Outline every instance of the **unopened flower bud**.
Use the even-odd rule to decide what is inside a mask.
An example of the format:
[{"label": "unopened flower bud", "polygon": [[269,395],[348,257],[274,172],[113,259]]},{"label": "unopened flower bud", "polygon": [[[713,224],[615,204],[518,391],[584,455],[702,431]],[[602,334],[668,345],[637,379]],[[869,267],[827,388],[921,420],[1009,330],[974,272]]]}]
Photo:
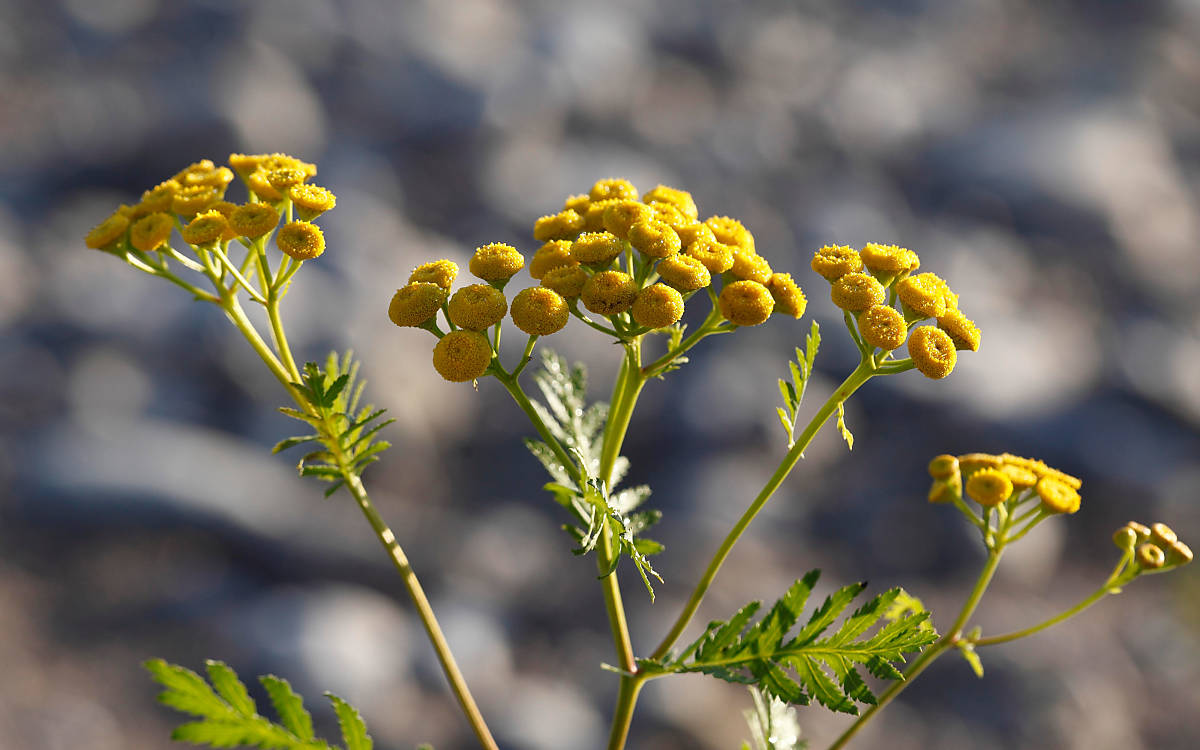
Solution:
[{"label": "unopened flower bud", "polygon": [[663,283],[656,283],[638,292],[630,311],[633,319],[638,325],[653,329],[657,329],[672,325],[680,319],[684,311],[684,301],[679,291]]},{"label": "unopened flower bud", "polygon": [[1150,536],[1151,541],[1164,548],[1177,541],[1178,537],[1170,527],[1162,523],[1153,523],[1150,528],[1151,535]]},{"label": "unopened flower bud", "polygon": [[533,235],[536,240],[543,242],[558,239],[569,239],[575,236],[584,229],[584,220],[578,213],[572,210],[565,210],[555,214],[541,217],[535,222]]},{"label": "unopened flower bud", "polygon": [[276,244],[282,252],[296,260],[304,261],[313,259],[323,254],[325,247],[325,242],[322,231],[317,225],[304,221],[293,221],[282,227],[276,237]]},{"label": "unopened flower bud", "polygon": [[831,297],[834,304],[840,308],[852,312],[861,312],[875,305],[883,305],[887,294],[880,282],[870,275],[859,272],[852,272],[839,277],[833,284],[831,290]]},{"label": "unopened flower bud", "polygon": [[590,190],[588,196],[590,200],[595,201],[610,199],[637,200],[638,192],[635,186],[628,180],[617,178],[609,178],[597,181]]},{"label": "unopened flower bud", "polygon": [[1165,553],[1157,546],[1151,543],[1144,543],[1137,548],[1136,557],[1138,565],[1144,569],[1151,570],[1155,570],[1163,567],[1166,561]]},{"label": "unopened flower bud", "polygon": [[545,287],[530,287],[519,292],[514,296],[510,308],[510,314],[515,325],[522,331],[530,335],[543,336],[553,334],[565,327],[569,318],[569,309],[563,297],[552,289]]},{"label": "unopened flower bud", "polygon": [[396,292],[389,305],[388,314],[391,321],[398,326],[421,326],[434,317],[446,300],[448,291],[437,284],[428,282],[412,282]]},{"label": "unopened flower bud", "polygon": [[1193,553],[1189,546],[1181,541],[1177,540],[1165,548],[1166,564],[1172,567],[1183,565],[1191,562],[1193,558]]},{"label": "unopened flower bud", "polygon": [[935,479],[946,479],[959,473],[959,462],[957,457],[946,454],[942,454],[931,460],[928,466],[928,470],[931,476]]},{"label": "unopened flower bud", "polygon": [[1134,549],[1138,541],[1138,537],[1135,531],[1127,526],[1118,529],[1113,535],[1113,542],[1118,548],[1128,552]]},{"label": "unopened flower bud", "polygon": [[507,312],[508,305],[503,293],[487,284],[473,284],[459,289],[450,299],[447,308],[448,319],[456,326],[469,330],[482,331],[501,321]]},{"label": "unopened flower bud", "polygon": [[860,272],[863,267],[863,262],[858,252],[849,246],[836,246],[828,245],[815,252],[811,264],[811,269],[832,283],[846,274]]},{"label": "unopened flower bud", "polygon": [[1042,507],[1047,511],[1053,513],[1074,513],[1079,509],[1081,498],[1077,491],[1052,476],[1043,476],[1036,486],[1036,491],[1042,502]]},{"label": "unopened flower bud", "polygon": [[595,274],[584,284],[580,297],[586,308],[590,311],[599,315],[610,316],[623,312],[631,306],[638,292],[638,286],[632,277],[621,271],[604,271]]},{"label": "unopened flower bud", "polygon": [[1144,525],[1134,521],[1130,521],[1125,525],[1134,531],[1137,535],[1139,542],[1145,542],[1149,540],[1151,533],[1151,529]]}]

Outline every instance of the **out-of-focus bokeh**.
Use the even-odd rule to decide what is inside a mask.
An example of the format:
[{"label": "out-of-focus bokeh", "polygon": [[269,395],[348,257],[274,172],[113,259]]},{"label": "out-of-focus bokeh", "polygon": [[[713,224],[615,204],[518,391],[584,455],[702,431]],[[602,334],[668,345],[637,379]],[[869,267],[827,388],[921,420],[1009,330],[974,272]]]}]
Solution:
[{"label": "out-of-focus bokeh", "polygon": [[[1082,511],[1047,523],[1013,550],[976,619],[994,634],[1042,619],[1087,595],[1118,559],[1108,535],[1127,520],[1168,522],[1194,547],[1200,538],[1200,8],[1189,0],[611,3],[277,0],[242,3],[141,0],[8,0],[0,10],[0,749],[165,748],[176,714],[157,707],[141,661],[157,655],[199,669],[206,657],[224,659],[246,676],[274,671],[307,696],[323,732],[336,732],[319,693],[331,689],[362,708],[379,748],[471,746],[404,593],[360,515],[343,495],[327,500],[268,447],[295,429],[276,409],[284,394],[217,311],[82,244],[83,234],[114,208],[198,158],[283,150],[317,163],[339,206],[322,221],[331,249],[297,278],[285,310],[293,342],[308,360],[351,347],[363,358],[370,398],[399,420],[386,433],[396,446],[366,475],[376,501],[409,552],[502,747],[565,750],[601,747],[617,681],[598,665],[613,658],[592,560],[573,558],[539,467],[518,442],[532,430],[498,386],[444,383],[429,366],[430,336],[390,325],[383,311],[414,265],[504,240],[532,253],[531,222],[600,177],[627,176],[644,190],[660,182],[692,190],[703,213],[742,217],[773,266],[799,279],[826,334],[808,408],[854,365],[854,351],[808,259],[821,244],[901,243],[951,283],[984,343],[943,383],[912,373],[871,382],[848,407],[853,453],[827,429],[731,558],[696,621],[727,616],[751,598],[772,598],[812,566],[824,569],[823,587],[868,578],[872,592],[903,584],[947,625],[983,560],[978,542],[951,509],[926,505],[924,463],[937,452],[1004,451],[1037,456],[1084,479]],[[860,748],[1193,748],[1200,745],[1200,575],[1195,568],[1138,583],[1063,628],[983,653],[986,680],[949,656],[928,672],[857,741]],[[708,340],[679,373],[647,387],[627,444],[633,481],[652,483],[667,551],[656,563],[666,580],[652,606],[635,578],[621,571],[635,645],[645,654],[662,635],[708,557],[784,451],[774,384],[809,325],[807,316]],[[648,685],[632,730],[635,748],[735,748],[744,736],[745,691],[698,675]],[[547,343],[591,365],[597,399],[617,366],[613,347],[576,322]],[[815,749],[829,744],[849,719],[804,708],[799,718]]]}]

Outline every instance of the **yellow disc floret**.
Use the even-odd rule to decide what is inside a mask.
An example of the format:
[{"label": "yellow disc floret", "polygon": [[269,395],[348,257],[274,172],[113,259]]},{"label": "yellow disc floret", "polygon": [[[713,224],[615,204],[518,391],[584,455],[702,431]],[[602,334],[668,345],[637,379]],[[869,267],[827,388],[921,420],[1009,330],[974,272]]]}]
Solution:
[{"label": "yellow disc floret", "polygon": [[637,324],[650,329],[657,329],[672,325],[680,319],[684,311],[684,301],[679,291],[663,283],[657,283],[641,290],[637,295],[631,309],[631,316]]},{"label": "yellow disc floret", "polygon": [[564,202],[563,209],[574,211],[582,216],[586,216],[586,210],[590,207],[591,203],[590,197],[586,194],[575,194],[569,196]]},{"label": "yellow disc floret", "polygon": [[389,305],[388,314],[392,322],[398,326],[420,326],[431,320],[446,301],[448,294],[447,290],[437,284],[426,282],[413,282],[397,290]]},{"label": "yellow disc floret", "polygon": [[313,259],[320,256],[325,251],[325,242],[322,231],[314,224],[304,221],[292,221],[282,227],[276,237],[276,244],[283,253],[296,260],[304,261]]},{"label": "yellow disc floret", "polygon": [[831,282],[835,281],[845,275],[861,271],[863,267],[863,262],[858,252],[849,246],[836,246],[828,245],[815,252],[811,265],[812,270]]},{"label": "yellow disc floret", "polygon": [[536,240],[543,242],[558,239],[568,239],[572,238],[584,229],[584,221],[582,216],[573,210],[565,210],[558,213],[541,217],[535,222],[533,235]]},{"label": "yellow disc floret", "polygon": [[260,199],[266,201],[277,202],[283,199],[284,195],[281,191],[272,186],[267,176],[267,172],[261,168],[248,175],[245,179],[247,187]]},{"label": "yellow disc floret", "polygon": [[461,288],[450,298],[447,309],[449,321],[460,328],[479,331],[486,329],[501,321],[507,312],[508,306],[503,293],[488,284],[475,284]]},{"label": "yellow disc floret", "polygon": [[180,189],[173,194],[171,205],[172,212],[188,217],[194,216],[208,209],[223,197],[223,192],[206,185],[192,185]]},{"label": "yellow disc floret", "polygon": [[706,224],[699,222],[694,222],[675,229],[680,238],[682,246],[685,250],[695,243],[701,241],[716,242],[716,238],[711,229]]},{"label": "yellow disc floret", "polygon": [[422,264],[414,269],[410,275],[408,282],[423,282],[434,283],[448,291],[452,286],[458,274],[459,269],[456,263],[447,259],[442,259]]},{"label": "yellow disc floret", "polygon": [[789,315],[797,319],[803,316],[806,309],[806,298],[802,291],[789,274],[783,273],[773,273],[769,278],[766,285],[775,302],[774,313]]},{"label": "yellow disc floret", "polygon": [[751,251],[755,251],[755,243],[752,235],[740,221],[729,217],[721,216],[714,216],[707,219],[703,222],[709,226],[717,240],[723,244],[729,245]]},{"label": "yellow disc floret", "polygon": [[863,264],[870,272],[889,275],[910,272],[917,269],[920,265],[917,254],[910,250],[893,245],[884,245],[876,243],[867,243],[863,248],[860,255]]},{"label": "yellow disc floret", "polygon": [[558,267],[572,265],[578,262],[571,255],[572,242],[565,240],[555,240],[544,244],[534,253],[528,265],[528,269],[531,277],[540,281],[548,271]]},{"label": "yellow disc floret", "polygon": [[1036,485],[1036,491],[1042,502],[1042,508],[1051,513],[1074,513],[1080,508],[1080,495],[1076,490],[1053,477],[1043,476]]},{"label": "yellow disc floret", "polygon": [[899,348],[904,342],[907,335],[907,327],[903,317],[896,309],[887,305],[877,304],[870,307],[858,316],[858,328],[865,342],[871,346],[890,351]]},{"label": "yellow disc floret", "polygon": [[524,258],[520,252],[510,245],[502,243],[491,243],[478,248],[469,262],[469,269],[472,274],[486,281],[503,281],[509,279],[524,267]]},{"label": "yellow disc floret", "polygon": [[768,319],[774,309],[774,300],[769,290],[763,284],[750,280],[741,280],[725,285],[718,298],[718,306],[721,313],[726,319],[738,326],[751,326],[761,324]]},{"label": "yellow disc floret", "polygon": [[597,181],[590,190],[588,196],[593,201],[612,199],[637,200],[638,192],[635,186],[627,180],[616,178],[609,178]]},{"label": "yellow disc floret", "polygon": [[605,231],[603,232],[588,232],[580,235],[571,245],[570,256],[573,261],[584,264],[602,266],[608,264],[622,252],[624,248],[622,241],[612,233]]},{"label": "yellow disc floret", "polygon": [[240,235],[250,239],[253,239],[266,234],[274,228],[279,220],[279,214],[272,206],[262,203],[251,203],[238,206],[229,217],[229,222],[232,229]]},{"label": "yellow disc floret", "polygon": [[114,212],[85,235],[85,243],[87,247],[95,249],[102,249],[114,243],[124,235],[130,224],[130,219],[119,212]]},{"label": "yellow disc floret", "polygon": [[902,279],[896,286],[897,296],[906,307],[924,317],[936,317],[944,315],[946,311],[945,294],[948,290],[943,280],[935,274],[929,273],[922,273]]},{"label": "yellow disc floret", "polygon": [[683,215],[694,222],[698,217],[698,209],[692,196],[689,192],[673,188],[660,184],[642,196],[642,200],[647,203],[661,202],[671,205]]},{"label": "yellow disc floret", "polygon": [[579,297],[588,310],[599,315],[610,316],[623,312],[631,306],[638,293],[638,285],[630,275],[619,271],[602,271],[592,276],[584,285]]},{"label": "yellow disc floret", "polygon": [[433,350],[433,364],[437,372],[445,379],[452,382],[464,382],[474,380],[484,375],[491,361],[493,353],[490,342],[484,334],[469,330],[459,330],[450,332],[440,339]]},{"label": "yellow disc floret", "polygon": [[736,246],[732,247],[733,262],[730,273],[738,279],[754,281],[765,285],[770,278],[773,272],[768,261],[749,249]]},{"label": "yellow disc floret", "polygon": [[153,189],[148,190],[143,193],[140,205],[147,213],[158,212],[166,212],[170,210],[175,193],[181,189],[182,185],[174,179],[170,179],[161,183]]},{"label": "yellow disc floret", "polygon": [[287,193],[300,217],[305,220],[310,220],[335,207],[336,203],[336,196],[326,188],[310,184],[298,184],[289,188]]},{"label": "yellow disc floret", "polygon": [[1001,469],[1009,478],[1016,489],[1021,490],[1032,488],[1037,484],[1039,477],[1032,471],[1026,468],[1010,463],[1005,463]]},{"label": "yellow disc floret", "polygon": [[1011,496],[1013,489],[1012,483],[1008,476],[1001,470],[987,468],[975,472],[967,479],[965,487],[967,494],[979,504],[985,507],[991,507],[1002,503]]},{"label": "yellow disc floret", "polygon": [[562,266],[550,270],[541,278],[541,285],[553,290],[565,298],[571,299],[579,297],[589,277],[588,272],[580,265]]},{"label": "yellow disc floret", "polygon": [[688,292],[707,287],[711,284],[711,274],[701,261],[688,255],[674,255],[658,262],[656,270],[662,280],[666,283],[682,292]]},{"label": "yellow disc floret", "polygon": [[635,223],[629,228],[628,239],[631,245],[646,256],[654,258],[664,258],[678,253],[681,247],[681,242],[679,236],[671,226],[664,222],[656,220],[643,220]]},{"label": "yellow disc floret", "polygon": [[529,335],[543,336],[553,334],[565,327],[569,318],[569,308],[563,297],[553,290],[545,287],[530,287],[517,293],[512,300],[510,313],[513,321],[517,328]]},{"label": "yellow disc floret", "polygon": [[698,260],[713,274],[719,274],[730,270],[734,263],[733,249],[726,245],[715,240],[700,238],[688,246],[686,254]]},{"label": "yellow disc floret", "polygon": [[181,234],[186,243],[196,246],[208,245],[222,239],[229,230],[228,221],[220,211],[211,210],[198,215],[182,229]]},{"label": "yellow disc floret", "polygon": [[834,304],[841,309],[853,312],[860,312],[877,305],[882,305],[886,297],[885,290],[881,283],[872,276],[859,272],[852,272],[843,275],[833,282],[831,289],[831,297]]},{"label": "yellow disc floret", "polygon": [[621,239],[628,239],[629,232],[633,225],[639,222],[654,219],[655,215],[651,207],[634,200],[619,200],[605,203],[600,210],[602,228]]},{"label": "yellow disc floret", "polygon": [[967,318],[958,309],[947,309],[945,314],[937,317],[937,326],[948,334],[958,350],[964,350],[977,351],[980,344],[981,334],[975,323]]},{"label": "yellow disc floret", "polygon": [[939,329],[929,326],[920,326],[912,331],[908,340],[908,352],[916,368],[924,375],[932,379],[942,379],[951,373],[956,363],[956,350],[949,336]]},{"label": "yellow disc floret", "polygon": [[156,250],[166,242],[174,228],[174,220],[166,213],[153,213],[134,222],[129,231],[129,242],[135,248],[143,252],[150,252]]},{"label": "yellow disc floret", "polygon": [[275,190],[284,193],[288,192],[292,187],[302,184],[306,178],[305,170],[294,167],[283,167],[266,172],[265,176],[268,182]]},{"label": "yellow disc floret", "polygon": [[669,226],[673,229],[677,229],[689,225],[695,221],[694,218],[686,216],[672,204],[660,202],[656,202],[647,204],[651,211],[652,218]]}]

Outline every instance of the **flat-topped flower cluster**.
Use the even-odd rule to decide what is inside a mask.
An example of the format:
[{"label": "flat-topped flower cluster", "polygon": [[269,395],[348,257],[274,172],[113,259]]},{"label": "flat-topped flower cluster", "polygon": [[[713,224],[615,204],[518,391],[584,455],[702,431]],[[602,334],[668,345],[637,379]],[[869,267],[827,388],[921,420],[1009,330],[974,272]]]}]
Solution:
[{"label": "flat-topped flower cluster", "polygon": [[[642,194],[626,179],[606,179],[596,182],[586,194],[568,196],[561,211],[539,218],[533,226],[533,239],[543,243],[528,261],[528,273],[541,285],[521,290],[508,301],[503,292],[510,279],[526,266],[524,256],[510,244],[494,243],[479,247],[470,261],[470,272],[485,283],[466,286],[450,294],[459,269],[452,261],[440,260],[418,266],[392,299],[388,315],[397,325],[423,327],[440,336],[434,352],[435,369],[450,381],[467,381],[482,376],[488,368],[496,344],[483,333],[510,315],[515,326],[530,336],[546,336],[561,330],[572,315],[622,341],[677,325],[689,298],[706,289],[727,328],[759,325],[773,315],[803,316],[807,299],[790,274],[776,272],[757,249],[753,235],[738,219],[716,215],[703,220],[689,192],[661,185]],[[450,331],[443,333],[436,318],[440,310]],[[592,320],[587,313],[607,319],[607,325]]]},{"label": "flat-topped flower cluster", "polygon": [[[959,297],[942,278],[932,273],[914,273],[921,264],[916,252],[893,245],[868,243],[859,252],[848,246],[827,246],[814,253],[811,268],[831,284],[831,295],[833,303],[846,312],[847,324],[863,344],[888,353],[907,343],[909,356],[916,368],[930,379],[945,378],[955,367],[958,350],[978,351],[981,331],[958,308]],[[917,325],[929,319],[936,321],[936,327]]]},{"label": "flat-topped flower cluster", "polygon": [[[117,254],[133,251],[142,254],[171,251],[169,239],[176,228],[185,242],[197,249],[224,248],[230,241],[240,238],[244,245],[272,233],[284,215],[288,220],[275,237],[277,248],[297,262],[321,256],[325,248],[324,235],[311,220],[335,206],[336,198],[328,189],[306,182],[316,175],[316,166],[284,154],[234,154],[229,157],[231,167],[219,166],[206,159],[194,163],[144,193],[138,204],[122,205],[86,235],[86,246]],[[246,185],[250,199],[241,205],[225,200],[225,193],[236,173]],[[292,220],[293,211],[300,219]]]}]

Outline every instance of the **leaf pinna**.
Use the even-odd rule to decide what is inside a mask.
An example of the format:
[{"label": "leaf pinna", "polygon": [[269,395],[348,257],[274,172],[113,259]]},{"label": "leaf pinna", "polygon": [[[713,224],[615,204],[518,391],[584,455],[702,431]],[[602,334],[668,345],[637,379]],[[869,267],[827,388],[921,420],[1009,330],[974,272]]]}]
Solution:
[{"label": "leaf pinna", "polygon": [[378,421],[385,411],[369,405],[358,406],[366,381],[357,381],[358,363],[349,351],[340,359],[336,353],[329,354],[324,369],[311,361],[305,365],[299,382],[292,385],[309,408],[304,410],[282,407],[280,411],[311,426],[315,433],[287,438],[274,446],[273,453],[310,442],[320,443],[321,448],[303,455],[298,465],[300,476],[312,476],[331,483],[324,496],[329,497],[353,477],[360,477],[365,467],[378,459],[378,454],[390,447],[390,442],[376,439],[377,432],[395,420]]},{"label": "leaf pinna", "polygon": [[543,367],[534,377],[548,405],[530,403],[551,436],[564,448],[573,461],[571,466],[564,465],[557,452],[545,442],[525,439],[526,447],[543,465],[554,480],[544,486],[564,508],[573,515],[576,523],[562,526],[579,544],[573,551],[578,556],[595,551],[606,524],[618,549],[601,578],[613,574],[622,555],[632,560],[652,600],[655,594],[649,577],[663,581],[646,557],[662,551],[662,544],[637,535],[660,519],[659,511],[635,511],[650,495],[650,487],[643,485],[614,491],[630,465],[624,457],[617,457],[609,479],[598,478],[601,462],[601,437],[608,413],[608,405],[601,402],[586,404],[586,372],[582,366],[570,367],[564,358],[543,348]]},{"label": "leaf pinna", "polygon": [[[847,616],[835,632],[824,635],[866,584],[858,583],[840,588],[816,608],[792,638],[784,639],[798,621],[821,571],[813,570],[794,583],[760,620],[751,624],[762,605],[761,601],[750,602],[726,621],[711,621],[703,635],[676,657],[663,660],[639,659],[639,667],[651,674],[702,672],[729,682],[756,685],[767,694],[790,703],[806,705],[814,698],[829,709],[857,715],[857,703],[875,704],[876,700],[856,668],[860,665],[878,679],[903,680],[895,664],[904,662],[904,654],[918,651],[938,639],[926,611],[912,612],[892,619],[887,616],[891,604],[903,594],[899,587],[878,595]],[[872,636],[862,637],[881,621],[886,622]]]},{"label": "leaf pinna", "polygon": [[159,701],[179,711],[199,717],[197,721],[186,722],[174,730],[171,739],[218,748],[250,747],[285,750],[371,750],[374,744],[358,712],[339,697],[326,693],[332,704],[341,728],[343,745],[339,746],[315,737],[312,718],[299,695],[294,692],[286,680],[268,674],[259,678],[279,719],[278,724],[257,713],[256,703],[234,670],[222,662],[209,660],[206,665],[209,682],[193,671],[154,658],[144,664],[155,680],[166,688],[158,697]]}]

